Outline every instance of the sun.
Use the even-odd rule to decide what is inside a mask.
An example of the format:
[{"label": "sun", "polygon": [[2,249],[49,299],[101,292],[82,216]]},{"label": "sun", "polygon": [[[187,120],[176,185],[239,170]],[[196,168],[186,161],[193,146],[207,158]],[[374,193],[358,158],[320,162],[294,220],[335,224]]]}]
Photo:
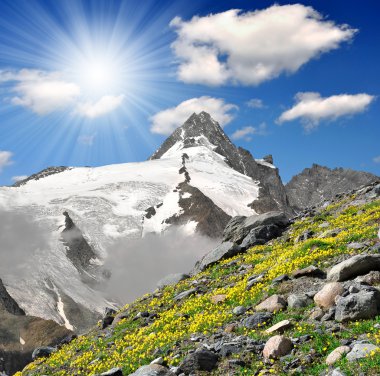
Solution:
[{"label": "sun", "polygon": [[84,94],[89,96],[98,95],[105,95],[116,92],[121,85],[124,79],[122,70],[120,64],[117,63],[117,59],[112,59],[105,56],[97,56],[93,57],[85,57],[75,65],[74,70],[77,77],[77,81],[84,92]]}]

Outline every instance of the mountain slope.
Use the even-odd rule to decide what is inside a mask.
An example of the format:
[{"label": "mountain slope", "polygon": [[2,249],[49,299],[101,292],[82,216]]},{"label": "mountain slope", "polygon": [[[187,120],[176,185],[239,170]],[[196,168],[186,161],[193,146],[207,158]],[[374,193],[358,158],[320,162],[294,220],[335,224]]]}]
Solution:
[{"label": "mountain slope", "polygon": [[[140,238],[150,233],[164,233],[173,225],[178,226],[184,235],[195,233],[217,238],[221,237],[225,225],[232,216],[241,215],[249,216],[256,213],[280,208],[287,209],[285,192],[276,168],[264,160],[255,161],[249,153],[234,146],[217,123],[207,113],[195,114],[167,140],[149,161],[114,165],[92,168],[50,168],[34,175],[13,187],[0,187],[0,208],[6,215],[21,214],[38,223],[43,236],[37,249],[24,249],[29,261],[28,272],[16,275],[10,270],[1,270],[1,277],[6,283],[9,293],[27,314],[53,320],[71,329],[81,331],[98,319],[105,306],[115,306],[102,290],[112,272],[103,266],[115,241]],[[22,237],[33,236],[22,229],[17,236]]]},{"label": "mountain slope", "polygon": [[[119,311],[104,329],[98,328],[68,344],[48,358],[37,360],[17,376],[95,374],[132,376],[155,374],[170,376],[180,373],[198,375],[338,375],[354,376],[359,374],[374,376],[380,373],[380,340],[378,329],[380,322],[380,291],[375,287],[380,285],[379,227],[380,215],[380,186],[373,185],[346,195],[303,215],[295,221],[281,237],[266,244],[253,247],[245,253],[221,261],[195,276],[142,297]],[[155,364],[133,374],[140,366],[149,365],[153,360]],[[354,304],[357,299],[362,303]]]},{"label": "mountain slope", "polygon": [[371,183],[380,181],[380,177],[374,175],[370,173],[341,168],[331,169],[315,164],[310,168],[306,168],[299,174],[293,177],[285,187],[290,205],[298,210],[308,207],[316,205],[325,200],[331,199],[337,194],[350,191]]}]

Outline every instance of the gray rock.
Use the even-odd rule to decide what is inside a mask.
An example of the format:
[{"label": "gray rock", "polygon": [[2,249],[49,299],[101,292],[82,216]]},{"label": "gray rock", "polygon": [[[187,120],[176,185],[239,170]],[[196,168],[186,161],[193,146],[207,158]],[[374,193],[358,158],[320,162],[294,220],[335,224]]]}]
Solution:
[{"label": "gray rock", "polygon": [[290,296],[289,294],[287,301],[289,308],[303,308],[308,306],[313,303],[313,300],[305,294],[291,294]]},{"label": "gray rock", "polygon": [[376,270],[380,270],[380,255],[376,255],[361,254],[352,257],[336,265],[328,272],[327,277],[328,281],[344,281],[355,278],[360,275],[364,275],[372,271]]},{"label": "gray rock", "polygon": [[356,277],[354,281],[360,283],[370,285],[380,284],[380,271],[372,271],[367,274],[363,276],[360,276]]},{"label": "gray rock", "polygon": [[235,354],[242,352],[244,344],[240,342],[231,342],[229,343],[223,343],[221,346],[219,353],[221,357],[226,357],[230,355]]},{"label": "gray rock", "polygon": [[277,283],[281,283],[281,282],[290,280],[290,278],[287,274],[283,274],[273,279],[272,283],[277,284]]},{"label": "gray rock", "polygon": [[328,372],[328,376],[346,376],[346,374],[345,374],[338,368],[337,368],[333,370],[329,373]]},{"label": "gray rock", "polygon": [[348,353],[346,357],[348,361],[353,361],[366,357],[371,351],[380,349],[378,347],[372,344],[368,343],[358,343],[353,346],[352,350]]},{"label": "gray rock", "polygon": [[196,371],[212,371],[217,365],[219,359],[218,355],[208,350],[204,349],[201,349],[189,354],[188,354],[182,362],[179,367],[180,371],[186,374],[190,374]]},{"label": "gray rock", "polygon": [[157,284],[157,287],[160,289],[166,286],[173,285],[174,285],[183,280],[189,277],[189,275],[181,273],[177,273],[175,274],[170,274],[161,279]]},{"label": "gray rock", "polygon": [[177,301],[181,300],[188,297],[193,294],[194,294],[198,291],[197,288],[194,288],[187,290],[180,293],[174,297],[174,300]]},{"label": "gray rock", "polygon": [[370,290],[368,289],[363,289],[357,293],[350,294],[344,297],[339,296],[336,300],[336,305],[335,320],[339,322],[343,322],[352,320],[365,319],[370,319],[380,314],[380,292],[374,288]]},{"label": "gray rock", "polygon": [[252,287],[263,279],[265,275],[263,274],[258,274],[260,275],[255,275],[251,277],[247,280],[247,283],[246,290],[250,290]]},{"label": "gray rock", "polygon": [[142,366],[132,374],[128,375],[131,376],[174,376],[176,375],[167,368],[161,365],[157,364],[152,364],[150,365]]},{"label": "gray rock", "polygon": [[269,312],[258,312],[246,318],[243,322],[243,326],[249,329],[255,329],[266,324],[270,323],[273,317],[273,314]]},{"label": "gray rock", "polygon": [[120,368],[114,368],[110,369],[110,370],[100,374],[100,376],[123,376],[122,369]]},{"label": "gray rock", "polygon": [[[274,211],[276,212],[270,212],[263,214],[246,217],[241,216],[232,218],[225,228],[223,235],[223,240],[240,244],[250,233],[252,238],[256,232],[251,232],[251,230],[257,229],[257,238],[271,236],[275,233],[277,233],[274,228],[265,228],[265,226],[273,225],[278,227],[279,232],[287,227],[289,223],[287,216],[282,212]],[[268,237],[266,241],[270,240]]]},{"label": "gray rock", "polygon": [[350,249],[352,249],[357,250],[362,249],[366,247],[366,245],[367,244],[358,242],[355,242],[347,244],[347,248]]},{"label": "gray rock", "polygon": [[275,238],[280,236],[285,228],[273,224],[269,224],[271,225],[266,225],[257,227],[252,229],[246,237],[242,240],[241,245],[244,248],[248,248],[257,245],[263,245],[268,241]]},{"label": "gray rock", "polygon": [[297,270],[292,273],[292,277],[296,278],[307,277],[323,278],[325,277],[325,273],[320,269],[314,266],[315,265],[310,265],[310,266],[300,269]]},{"label": "gray rock", "polygon": [[34,360],[38,358],[44,357],[48,357],[49,356],[56,351],[56,348],[47,346],[42,346],[44,347],[39,347],[34,350],[32,354],[32,359]]},{"label": "gray rock", "polygon": [[201,260],[197,262],[192,272],[194,274],[198,273],[204,270],[208,267],[216,263],[221,260],[235,256],[243,251],[241,247],[234,243],[228,241],[221,244],[216,248],[205,255]]},{"label": "gray rock", "polygon": [[233,309],[233,314],[237,315],[238,316],[244,314],[246,312],[246,308],[243,306],[238,306]]}]

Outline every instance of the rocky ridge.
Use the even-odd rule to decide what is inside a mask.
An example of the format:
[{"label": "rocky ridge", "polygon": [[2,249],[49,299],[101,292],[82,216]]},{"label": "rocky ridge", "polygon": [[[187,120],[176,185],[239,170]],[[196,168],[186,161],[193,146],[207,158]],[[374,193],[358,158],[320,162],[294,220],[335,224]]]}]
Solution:
[{"label": "rocky ridge", "polygon": [[[254,244],[260,237],[252,236],[253,243],[245,249],[235,243],[230,243],[241,249],[234,253],[216,253],[220,257],[192,276],[181,275],[169,278],[159,289],[116,312],[108,312],[99,327],[71,342],[46,358],[38,359],[19,375],[28,376],[46,374],[72,375],[80,371],[90,375],[214,375],[328,375],[333,376],[376,375],[380,374],[380,283],[379,260],[380,186],[374,184],[345,195],[339,195],[320,207],[304,211],[290,223],[283,223],[280,234],[269,235],[265,244]],[[235,234],[239,240],[264,224],[244,226],[251,221],[234,219],[227,228],[228,240]],[[266,217],[264,226],[272,225]],[[257,234],[271,233],[260,229]],[[279,214],[272,215],[278,222]]]},{"label": "rocky ridge", "polygon": [[296,175],[284,186],[288,197],[289,203],[294,209],[298,211],[304,208],[319,205],[324,201],[332,199],[336,194],[340,194],[355,190],[372,183],[380,183],[380,177],[374,175],[370,173],[348,169],[340,168],[331,169],[314,163],[311,168],[306,168],[300,173]]}]

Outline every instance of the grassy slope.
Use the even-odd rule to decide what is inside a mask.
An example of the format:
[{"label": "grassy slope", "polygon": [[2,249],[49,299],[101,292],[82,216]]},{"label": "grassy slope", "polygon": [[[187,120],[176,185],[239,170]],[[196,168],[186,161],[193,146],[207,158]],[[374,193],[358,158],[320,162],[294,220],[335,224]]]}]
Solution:
[{"label": "grassy slope", "polygon": [[[271,282],[275,277],[312,264],[325,269],[343,255],[359,253],[362,251],[348,249],[346,245],[351,242],[366,240],[372,244],[378,241],[377,237],[380,215],[380,200],[357,206],[351,206],[355,196],[351,196],[331,205],[314,216],[303,219],[293,224],[287,233],[270,244],[254,247],[246,253],[221,262],[198,275],[155,293],[144,296],[129,306],[122,308],[130,314],[114,327],[103,330],[96,328],[86,335],[78,338],[45,360],[38,360],[31,364],[17,376],[44,375],[90,375],[103,372],[113,367],[122,367],[126,376],[142,365],[147,364],[159,355],[163,354],[169,365],[178,365],[188,349],[197,346],[188,339],[194,333],[212,334],[236,319],[231,310],[238,305],[250,307],[276,291]],[[312,340],[298,347],[298,357],[309,354],[311,349],[316,350],[316,356],[312,362],[306,366],[308,375],[319,375],[321,371],[328,368],[324,363],[327,354],[339,345],[339,341],[344,338],[356,338],[365,334],[373,344],[380,344],[380,333],[373,325],[380,322],[380,316],[374,320],[348,323],[342,332],[317,334],[313,323],[307,320],[311,307],[275,313],[273,324],[287,318],[294,318],[298,323],[284,334],[290,337],[296,337],[308,334],[313,336]],[[271,365],[263,365],[261,356],[251,354],[245,367],[241,367],[238,372],[243,375],[253,375],[257,370],[266,369],[277,375],[283,375],[282,364],[277,360]],[[359,362],[360,370],[367,375],[380,375],[380,353],[375,353],[370,357]],[[201,283],[204,294],[194,295],[178,303],[173,302],[173,297],[180,292],[193,287],[193,282],[205,280]],[[142,326],[142,319],[132,320],[138,311],[155,311],[159,316],[150,325]],[[238,334],[264,339],[270,337],[264,333],[265,326],[262,330],[250,330],[239,327]],[[251,275],[266,272],[265,278],[250,290],[246,290],[247,280]],[[343,360],[337,364],[349,376],[358,374],[358,367]],[[296,237],[308,229],[315,231],[315,238],[298,243],[295,242]],[[318,235],[327,230],[336,228],[343,229],[336,237],[317,239]],[[228,299],[218,304],[211,303],[211,297],[217,294],[226,294]],[[330,228],[319,228],[320,224],[327,221]],[[217,369],[213,374],[224,373]]]}]

